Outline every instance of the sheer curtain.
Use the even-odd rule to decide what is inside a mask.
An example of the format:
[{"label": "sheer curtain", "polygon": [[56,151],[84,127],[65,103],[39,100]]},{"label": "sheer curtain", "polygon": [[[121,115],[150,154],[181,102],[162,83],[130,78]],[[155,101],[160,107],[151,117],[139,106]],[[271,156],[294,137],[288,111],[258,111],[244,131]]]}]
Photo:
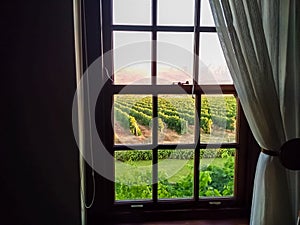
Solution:
[{"label": "sheer curtain", "polygon": [[242,0],[210,0],[217,29],[222,48],[243,108],[252,131],[257,141],[263,149],[268,150],[269,154],[261,153],[258,161],[254,187],[250,225],[284,225],[295,224],[299,207],[299,186],[298,181],[299,173],[291,172],[284,169],[276,155],[282,144],[288,140],[300,137],[300,73],[299,69],[300,59],[299,35],[300,27],[299,15],[300,11],[300,3],[296,0]]}]

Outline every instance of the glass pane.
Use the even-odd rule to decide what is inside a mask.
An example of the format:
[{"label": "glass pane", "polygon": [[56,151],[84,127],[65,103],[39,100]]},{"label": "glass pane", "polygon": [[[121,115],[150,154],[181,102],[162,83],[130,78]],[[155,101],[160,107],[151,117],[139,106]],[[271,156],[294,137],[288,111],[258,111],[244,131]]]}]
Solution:
[{"label": "glass pane", "polygon": [[152,150],[132,150],[130,151],[116,151],[114,155],[115,155],[115,200],[133,200],[152,199]]},{"label": "glass pane", "polygon": [[199,197],[232,197],[234,194],[235,158],[235,151],[234,147],[229,149],[200,149],[200,174],[199,180],[200,184]]},{"label": "glass pane", "polygon": [[200,84],[233,84],[232,79],[227,66],[220,44],[218,37],[216,33],[200,33],[200,43],[199,72]]},{"label": "glass pane", "polygon": [[134,25],[150,25],[151,23],[151,0],[113,0],[113,24]]},{"label": "glass pane", "polygon": [[159,160],[158,165],[158,198],[164,199],[177,198],[191,198],[193,197],[194,177],[194,163],[193,165],[194,151],[192,150],[158,150],[158,157]]},{"label": "glass pane", "polygon": [[184,83],[187,81],[192,85],[193,75],[193,33],[163,32],[158,32],[157,38],[158,42],[157,53],[157,59],[158,63],[157,66],[158,79],[157,84],[171,84],[180,82]]},{"label": "glass pane", "polygon": [[229,95],[202,95],[201,100],[201,112],[200,133],[200,137],[201,143],[236,143],[237,115],[237,101],[234,95],[227,94]]},{"label": "glass pane", "polygon": [[158,0],[158,25],[193,25],[194,23],[194,0]]},{"label": "glass pane", "polygon": [[209,0],[201,0],[201,14],[200,25],[203,26],[215,26],[214,20],[212,14],[211,8],[209,2]]},{"label": "glass pane", "polygon": [[152,97],[144,95],[115,95],[114,98],[114,140],[115,144],[124,144],[122,145],[131,144],[147,144],[152,143]]},{"label": "glass pane", "polygon": [[159,120],[158,122],[159,126],[158,137],[159,143],[167,144],[188,143],[194,143],[194,132],[195,110],[195,102],[191,95],[160,95],[158,98],[158,116]]},{"label": "glass pane", "polygon": [[150,84],[151,82],[151,32],[119,32],[115,31],[117,32],[113,32],[114,46],[114,54],[113,52],[114,60],[114,84]]}]

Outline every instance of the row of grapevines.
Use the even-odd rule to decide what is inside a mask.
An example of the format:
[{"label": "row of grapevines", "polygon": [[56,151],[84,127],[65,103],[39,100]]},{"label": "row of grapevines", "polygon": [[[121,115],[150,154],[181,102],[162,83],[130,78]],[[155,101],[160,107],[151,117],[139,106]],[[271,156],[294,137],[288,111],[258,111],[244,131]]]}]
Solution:
[{"label": "row of grapevines", "polygon": [[152,116],[152,109],[147,108],[143,107],[140,106],[135,104],[136,105],[131,105],[131,104],[124,102],[119,102],[115,103],[115,106],[120,108],[121,107],[126,109],[129,113],[131,109],[133,109],[137,111],[141,112],[149,116]]},{"label": "row of grapevines", "polygon": [[152,118],[152,117],[136,110],[131,107],[125,106],[120,104],[116,104],[115,102],[115,108],[118,108],[123,111],[129,113],[129,115],[134,117],[141,125],[149,126],[151,122]]},{"label": "row of grapevines", "polygon": [[[163,113],[159,112],[158,125],[161,131],[164,127],[162,121],[166,123],[169,129],[175,130],[178,133],[183,134],[187,133],[188,127],[188,122],[185,120],[176,115],[167,115]],[[135,105],[130,108],[127,106],[123,105],[119,103],[115,103],[115,107],[117,107],[124,111],[129,112],[130,115],[134,117],[141,125],[144,125],[149,126],[151,122],[152,116],[152,111],[146,108],[143,108]]]},{"label": "row of grapevines", "polygon": [[[235,130],[236,110],[236,101],[234,97],[209,97],[203,96],[201,104],[201,115],[200,126],[203,131],[210,134],[211,126],[212,124],[230,130]],[[167,124],[169,128],[181,133],[185,133],[185,122],[187,121],[189,125],[194,125],[194,114],[195,116],[194,108],[195,104],[194,99],[190,98],[174,97],[158,97],[158,103],[160,118]],[[122,98],[117,98],[116,100],[117,106],[122,105],[122,110],[133,116],[138,116],[137,121],[143,125],[149,126],[150,116],[152,119],[152,97],[141,97],[126,96],[126,99],[123,95]],[[140,113],[147,115],[149,119],[141,119],[142,115]],[[176,119],[181,121],[174,122]]]},{"label": "row of grapevines", "polygon": [[182,113],[175,110],[171,110],[166,108],[159,108],[159,112],[160,112],[166,115],[171,116],[176,116],[181,118],[187,121],[188,121],[189,124],[192,125],[194,124],[194,114]]},{"label": "row of grapevines", "polygon": [[176,131],[176,132],[180,134],[184,134],[187,133],[188,129],[188,122],[185,120],[177,116],[169,116],[159,112],[158,114],[159,118],[160,118],[168,125],[168,129],[169,128]]},{"label": "row of grapevines", "polygon": [[115,116],[116,118],[124,128],[128,128],[129,125],[129,128],[130,132],[136,136],[140,136],[142,133],[139,126],[138,126],[137,122],[134,117],[131,116],[117,108],[115,108]]},{"label": "row of grapevines", "polygon": [[205,117],[212,120],[213,124],[218,126],[219,127],[233,131],[235,129],[236,113],[236,101],[234,97],[204,97],[202,98],[201,109],[201,118]]},{"label": "row of grapevines", "polygon": [[[131,108],[127,106],[122,105],[118,103],[115,103],[115,108],[122,110],[122,111],[127,113],[131,116],[135,118],[138,123],[145,126],[151,126],[152,120],[152,115],[151,117],[152,112],[152,110],[150,115],[148,115],[143,112],[137,110],[132,107]],[[163,130],[164,128],[164,124],[161,119],[158,119],[158,126],[160,130]]]}]

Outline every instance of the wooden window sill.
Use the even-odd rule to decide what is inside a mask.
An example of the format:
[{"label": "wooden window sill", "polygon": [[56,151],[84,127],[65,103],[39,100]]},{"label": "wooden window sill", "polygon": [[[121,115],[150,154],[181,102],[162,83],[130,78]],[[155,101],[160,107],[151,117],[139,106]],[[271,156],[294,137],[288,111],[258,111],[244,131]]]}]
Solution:
[{"label": "wooden window sill", "polygon": [[[198,220],[180,221],[172,221],[154,222],[136,223],[138,225],[249,225],[249,222],[245,219],[226,219],[222,220]],[[129,223],[121,223],[123,224],[118,224],[121,225],[129,225]]]}]

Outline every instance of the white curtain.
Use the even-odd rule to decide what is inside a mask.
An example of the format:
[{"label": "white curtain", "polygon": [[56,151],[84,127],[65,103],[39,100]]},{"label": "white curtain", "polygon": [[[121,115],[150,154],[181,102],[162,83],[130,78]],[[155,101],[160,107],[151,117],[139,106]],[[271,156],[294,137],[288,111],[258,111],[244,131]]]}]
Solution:
[{"label": "white curtain", "polygon": [[[243,108],[252,131],[257,141],[263,149],[278,151],[283,143],[291,139],[300,137],[300,72],[299,68],[300,62],[300,41],[299,37],[300,27],[300,1],[296,0],[210,0],[219,37],[227,63]],[[299,186],[298,181],[299,173],[288,171],[280,164],[278,157],[261,153],[258,161],[254,189],[250,225],[286,225],[295,224],[299,208]]]}]

